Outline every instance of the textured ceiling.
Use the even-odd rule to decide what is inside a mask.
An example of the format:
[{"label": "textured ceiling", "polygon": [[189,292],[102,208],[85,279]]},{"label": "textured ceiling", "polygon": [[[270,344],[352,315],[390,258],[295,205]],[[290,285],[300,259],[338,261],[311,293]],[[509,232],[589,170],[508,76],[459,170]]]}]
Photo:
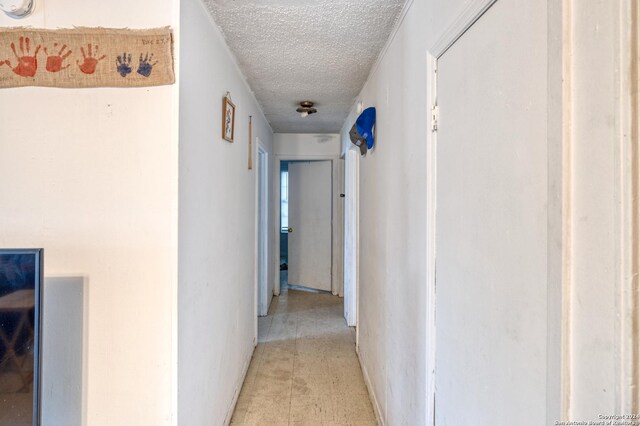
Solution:
[{"label": "textured ceiling", "polygon": [[[404,4],[404,0],[204,0],[221,30],[275,132],[288,133],[337,133],[364,83],[374,62],[387,40]],[[294,111],[302,99],[316,102],[318,113],[304,118]]]}]

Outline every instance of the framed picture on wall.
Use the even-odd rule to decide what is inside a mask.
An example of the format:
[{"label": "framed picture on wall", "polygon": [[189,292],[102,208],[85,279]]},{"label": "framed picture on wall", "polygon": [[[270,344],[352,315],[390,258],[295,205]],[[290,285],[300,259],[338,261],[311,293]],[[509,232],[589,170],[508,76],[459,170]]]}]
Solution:
[{"label": "framed picture on wall", "polygon": [[227,95],[223,99],[223,106],[222,113],[223,111],[222,124],[222,138],[230,142],[234,141],[235,110],[235,106]]}]

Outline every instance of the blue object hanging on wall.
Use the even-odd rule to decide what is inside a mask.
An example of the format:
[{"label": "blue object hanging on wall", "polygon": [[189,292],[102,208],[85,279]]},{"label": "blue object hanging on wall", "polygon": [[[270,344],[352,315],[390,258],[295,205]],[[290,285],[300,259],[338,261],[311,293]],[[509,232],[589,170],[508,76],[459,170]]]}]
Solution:
[{"label": "blue object hanging on wall", "polygon": [[376,118],[376,111],[375,107],[368,107],[358,117],[355,122],[350,131],[350,138],[353,144],[360,148],[361,155],[365,155],[368,149],[372,149],[374,145],[374,129]]}]

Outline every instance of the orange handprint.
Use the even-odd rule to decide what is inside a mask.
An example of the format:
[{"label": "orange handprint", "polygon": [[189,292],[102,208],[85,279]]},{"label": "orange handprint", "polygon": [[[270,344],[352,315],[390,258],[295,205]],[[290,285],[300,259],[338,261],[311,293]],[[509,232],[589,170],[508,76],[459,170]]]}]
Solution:
[{"label": "orange handprint", "polygon": [[[70,55],[71,55],[72,51],[67,49],[67,45],[65,43],[62,47],[57,54],[49,55],[47,48],[48,47],[44,47],[44,51],[47,56],[46,70],[50,72],[58,72],[69,67],[70,63],[63,67],[62,65],[65,59]],[[53,47],[56,49],[59,43],[54,43]],[[66,48],[67,52],[63,54],[63,53]]]},{"label": "orange handprint", "polygon": [[83,47],[80,48],[84,59],[82,65],[78,59],[77,64],[82,72],[86,74],[93,74],[96,70],[98,62],[104,59],[107,55],[103,55],[96,59],[98,52],[98,45],[95,46],[95,57],[92,51],[92,45],[90,42],[87,47],[88,47],[88,54],[86,54]]},{"label": "orange handprint", "polygon": [[[20,42],[20,49],[22,56],[19,56],[16,51],[15,43],[11,43],[12,50],[18,61],[17,65],[13,68],[13,72],[18,75],[24,77],[32,77],[36,74],[37,68],[37,55],[42,45],[37,46],[32,56],[30,56],[30,39],[21,36],[19,40]],[[7,65],[11,66],[10,61],[6,60]]]}]

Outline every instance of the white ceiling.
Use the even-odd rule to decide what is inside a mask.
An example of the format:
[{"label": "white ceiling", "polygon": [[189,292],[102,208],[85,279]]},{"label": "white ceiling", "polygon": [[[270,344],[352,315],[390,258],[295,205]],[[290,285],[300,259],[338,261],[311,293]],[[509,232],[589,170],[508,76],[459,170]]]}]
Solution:
[{"label": "white ceiling", "polygon": [[[406,0],[204,0],[224,35],[274,131],[278,133],[337,133],[363,85],[376,58],[384,46]],[[315,101],[319,113],[303,118],[294,111],[302,100]]]}]

